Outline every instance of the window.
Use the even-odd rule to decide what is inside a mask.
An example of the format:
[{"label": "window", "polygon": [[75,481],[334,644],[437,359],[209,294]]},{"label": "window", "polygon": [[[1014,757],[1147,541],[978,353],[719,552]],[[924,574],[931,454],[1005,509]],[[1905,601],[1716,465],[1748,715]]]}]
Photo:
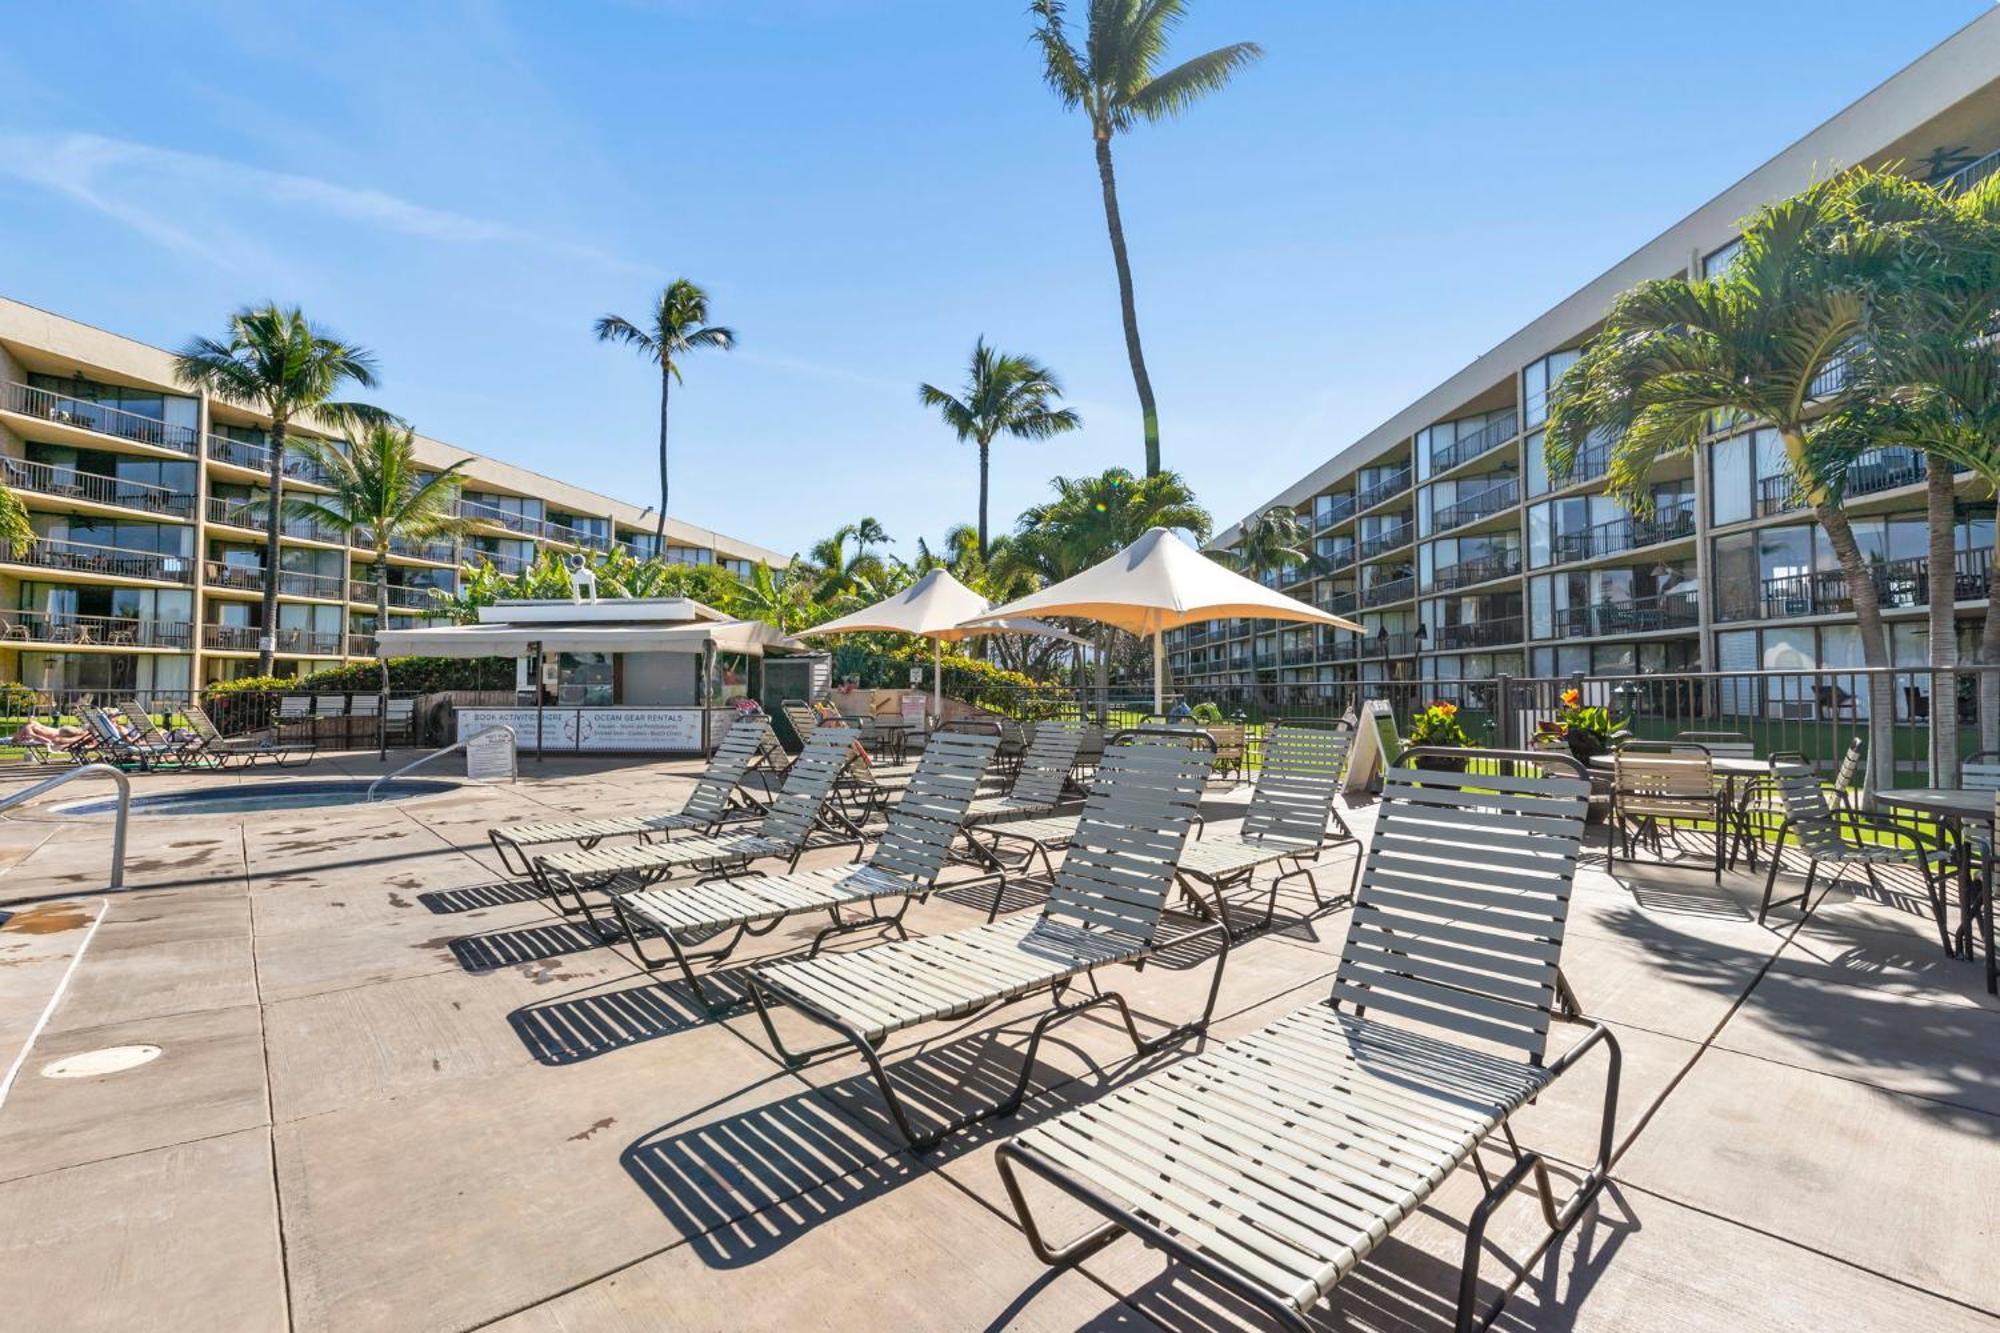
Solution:
[{"label": "window", "polygon": [[1718,526],[1745,521],[1752,517],[1752,491],[1750,481],[1750,436],[1738,435],[1713,443],[1709,449],[1711,508],[1711,521]]},{"label": "window", "polygon": [[1579,354],[1575,349],[1554,353],[1532,364],[1523,371],[1522,399],[1524,410],[1524,426],[1531,428],[1539,426],[1546,422],[1548,396],[1566,370],[1578,359]]},{"label": "window", "polygon": [[1704,257],[1701,263],[1701,278],[1706,279],[1713,279],[1721,275],[1741,252],[1743,247],[1742,239],[1738,237]]}]

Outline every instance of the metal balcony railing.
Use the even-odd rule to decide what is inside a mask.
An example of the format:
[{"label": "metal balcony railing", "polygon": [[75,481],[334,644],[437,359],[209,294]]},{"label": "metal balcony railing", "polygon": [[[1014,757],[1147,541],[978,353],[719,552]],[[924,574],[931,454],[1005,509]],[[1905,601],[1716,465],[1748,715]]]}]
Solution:
[{"label": "metal balcony railing", "polygon": [[1848,468],[1845,480],[1845,495],[1854,497],[1921,483],[1925,479],[1927,467],[1925,456],[1920,450],[1897,446],[1868,450],[1857,456]]},{"label": "metal balcony railing", "polygon": [[1576,532],[1556,535],[1552,544],[1554,563],[1562,563],[1597,558],[1693,536],[1695,525],[1692,503],[1661,511],[1649,520],[1626,516]]},{"label": "metal balcony railing", "polygon": [[1462,496],[1449,505],[1434,511],[1432,533],[1443,533],[1495,515],[1515,507],[1519,500],[1519,486],[1516,478],[1510,476],[1473,494]]},{"label": "metal balcony railing", "polygon": [[193,494],[96,473],[12,458],[0,459],[8,486],[19,491],[141,511],[151,514],[186,519],[192,516],[196,498]]},{"label": "metal balcony railing", "polygon": [[[433,540],[420,541],[402,537],[392,537],[388,545],[391,554],[440,563],[455,563],[458,555],[456,546],[451,541]],[[374,537],[364,530],[355,530],[347,535],[348,544],[359,550],[373,551]]]},{"label": "metal balcony railing", "polygon": [[186,622],[157,621],[143,618],[71,614],[25,610],[0,612],[0,642],[31,643],[85,647],[163,648],[187,651],[191,644],[191,625]]},{"label": "metal balcony railing", "polygon": [[346,639],[347,647],[346,651],[348,656],[372,657],[376,655],[377,639],[373,634],[349,634]]},{"label": "metal balcony railing", "polygon": [[[343,636],[337,632],[323,632],[281,628],[275,632],[275,652],[288,655],[339,656]],[[203,624],[202,641],[204,649],[223,651],[257,652],[264,632],[260,627],[217,624]]]},{"label": "metal balcony railing", "polygon": [[1436,645],[1439,650],[1457,650],[1512,645],[1522,642],[1523,619],[1515,615],[1486,620],[1438,626],[1436,633]]},{"label": "metal balcony railing", "polygon": [[1659,597],[1637,598],[1624,602],[1602,602],[1596,605],[1557,611],[1552,620],[1550,637],[1561,639],[1615,636],[1696,628],[1699,622],[1699,610],[1693,597],[1668,595]]},{"label": "metal balcony railing", "polygon": [[470,521],[495,525],[510,531],[529,536],[541,536],[545,525],[540,518],[512,511],[477,501],[461,500],[458,506],[459,515]]},{"label": "metal balcony railing", "polygon": [[1359,559],[1369,560],[1405,547],[1411,542],[1415,526],[1407,520],[1393,527],[1380,530],[1375,535],[1361,541],[1357,548]]},{"label": "metal balcony railing", "polygon": [[1414,575],[1405,575],[1394,579],[1378,582],[1363,592],[1361,596],[1361,606],[1371,608],[1411,599],[1414,592]]},{"label": "metal balcony railing", "polygon": [[171,424],[157,418],[64,395],[17,382],[7,382],[1,403],[10,411],[125,441],[195,456],[199,453],[199,433],[192,427]]},{"label": "metal balcony railing", "polygon": [[1502,446],[1518,432],[1518,417],[1514,412],[1508,411],[1471,434],[1461,436],[1446,448],[1433,450],[1431,454],[1431,468],[1433,473],[1447,471]]},{"label": "metal balcony railing", "polygon": [[1585,448],[1576,455],[1571,472],[1565,477],[1550,477],[1550,490],[1559,490],[1599,479],[1607,473],[1611,451],[1608,445]]},{"label": "metal balcony railing", "polygon": [[[401,609],[430,610],[438,605],[430,586],[392,584],[387,587],[389,607]],[[355,580],[350,583],[348,595],[350,601],[371,606],[376,605],[376,583],[365,580]]]},{"label": "metal balcony railing", "polygon": [[1804,507],[1804,497],[1799,493],[1795,480],[1788,474],[1761,478],[1758,482],[1754,508],[1756,516],[1764,517],[1796,510]]},{"label": "metal balcony railing", "polygon": [[1466,558],[1452,565],[1436,568],[1431,585],[1435,591],[1447,591],[1495,579],[1519,575],[1522,570],[1518,551],[1508,553]]},{"label": "metal balcony railing", "polygon": [[1411,470],[1407,467],[1374,483],[1356,494],[1356,511],[1361,512],[1372,508],[1408,490],[1411,483]]},{"label": "metal balcony railing", "polygon": [[[1854,606],[1847,578],[1841,571],[1834,570],[1763,580],[1756,610],[1764,619],[1851,612]],[[1927,555],[1880,563],[1870,570],[1879,605],[1886,611],[1928,606],[1930,598],[1929,561]],[[1983,548],[1960,550],[1954,555],[1953,594],[1955,601],[1983,600],[1988,596],[1991,550]],[[1748,618],[1740,613],[1751,608],[1727,605],[1718,619],[1738,620]]]},{"label": "metal balcony railing", "polygon": [[1321,531],[1336,525],[1353,516],[1357,509],[1356,496],[1351,493],[1332,495],[1324,505],[1316,503],[1313,512],[1315,531]]},{"label": "metal balcony railing", "polygon": [[1336,614],[1346,614],[1356,609],[1358,600],[1355,591],[1339,591],[1325,594],[1317,601],[1320,609]]},{"label": "metal balcony railing", "polygon": [[194,562],[189,558],[39,537],[33,542],[6,555],[7,563],[62,570],[87,575],[92,574],[184,584],[193,583]]}]

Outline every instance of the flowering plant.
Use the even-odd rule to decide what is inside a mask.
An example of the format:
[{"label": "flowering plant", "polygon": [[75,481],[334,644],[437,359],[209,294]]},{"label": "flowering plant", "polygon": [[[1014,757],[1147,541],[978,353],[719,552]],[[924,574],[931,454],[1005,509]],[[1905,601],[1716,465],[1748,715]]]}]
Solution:
[{"label": "flowering plant", "polygon": [[1455,703],[1440,700],[1433,702],[1413,717],[1408,742],[1412,746],[1466,747],[1471,743],[1457,717],[1459,709]]},{"label": "flowering plant", "polygon": [[1557,729],[1564,738],[1572,754],[1580,761],[1586,762],[1593,756],[1610,749],[1610,736],[1622,724],[1614,721],[1606,707],[1584,704],[1579,690],[1573,688],[1562,692],[1556,722]]}]

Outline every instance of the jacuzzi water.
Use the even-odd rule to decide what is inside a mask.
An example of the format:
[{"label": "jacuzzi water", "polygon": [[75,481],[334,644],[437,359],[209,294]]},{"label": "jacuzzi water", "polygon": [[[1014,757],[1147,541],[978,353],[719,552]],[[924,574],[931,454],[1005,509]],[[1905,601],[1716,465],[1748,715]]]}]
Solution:
[{"label": "jacuzzi water", "polygon": [[[131,811],[150,815],[251,814],[263,812],[361,804],[367,801],[371,779],[330,779],[285,782],[134,796]],[[372,800],[377,802],[396,801],[453,790],[460,784],[437,779],[400,779],[381,784]],[[50,812],[62,815],[92,815],[116,813],[116,798],[99,798],[53,806]]]}]

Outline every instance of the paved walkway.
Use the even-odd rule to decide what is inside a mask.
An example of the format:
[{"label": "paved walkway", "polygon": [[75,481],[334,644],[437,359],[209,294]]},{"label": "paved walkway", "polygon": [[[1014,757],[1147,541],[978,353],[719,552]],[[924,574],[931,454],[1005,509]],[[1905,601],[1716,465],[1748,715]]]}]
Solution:
[{"label": "paved walkway", "polygon": [[[393,806],[135,821],[128,894],[100,898],[110,830],[100,821],[0,820],[0,901],[55,894],[0,923],[0,1061],[11,1061],[58,987],[62,994],[0,1110],[0,1325],[25,1329],[1024,1329],[1261,1327],[1226,1296],[1126,1239],[1075,1271],[1051,1273],[1031,1259],[998,1184],[991,1146],[1012,1124],[970,1132],[924,1160],[901,1151],[855,1058],[784,1071],[751,1018],[706,1021],[685,996],[505,884],[483,836],[488,825],[566,810],[655,808],[680,801],[687,765],[550,766],[547,775]],[[1565,967],[1587,1010],[1612,1022],[1627,1054],[1615,1181],[1593,1216],[1530,1268],[1498,1320],[1505,1329],[1990,1329],[2000,1325],[1994,1220],[2000,1185],[2000,1013],[1969,964],[1946,960],[1914,902],[1835,893],[1808,924],[1755,925],[1756,882],[1669,867],[1605,874],[1601,861],[1579,877]],[[1326,1328],[1446,1329],[1475,1178],[1463,1170],[1346,1284]],[[1215,1031],[1230,1037],[1326,993],[1347,919],[1336,909],[1259,936],[1230,953]],[[936,1110],[1011,1074],[1035,1010],[1018,1006],[892,1042],[888,1063]],[[1042,1051],[1023,1125],[1185,1053],[1134,1063],[1121,1029],[1090,1016],[1060,1027]],[[1602,1066],[1584,1066],[1517,1119],[1524,1140],[1571,1164],[1589,1155]],[[1172,952],[1119,985],[1153,1022],[1174,1022],[1196,1008],[1212,959]],[[1524,1193],[1495,1218],[1484,1276],[1489,1300],[1512,1280],[1504,1257],[1534,1250],[1540,1214]],[[158,1059],[121,1073],[53,1079],[41,1071],[63,1058],[129,1044],[161,1047]],[[911,913],[912,931],[935,932],[984,920],[984,905],[944,894]],[[765,938],[749,959],[799,947],[813,925]],[[1240,810],[1241,792],[1212,801],[1214,824]],[[372,773],[370,757],[314,765]],[[188,781],[146,777],[144,792]]]}]

